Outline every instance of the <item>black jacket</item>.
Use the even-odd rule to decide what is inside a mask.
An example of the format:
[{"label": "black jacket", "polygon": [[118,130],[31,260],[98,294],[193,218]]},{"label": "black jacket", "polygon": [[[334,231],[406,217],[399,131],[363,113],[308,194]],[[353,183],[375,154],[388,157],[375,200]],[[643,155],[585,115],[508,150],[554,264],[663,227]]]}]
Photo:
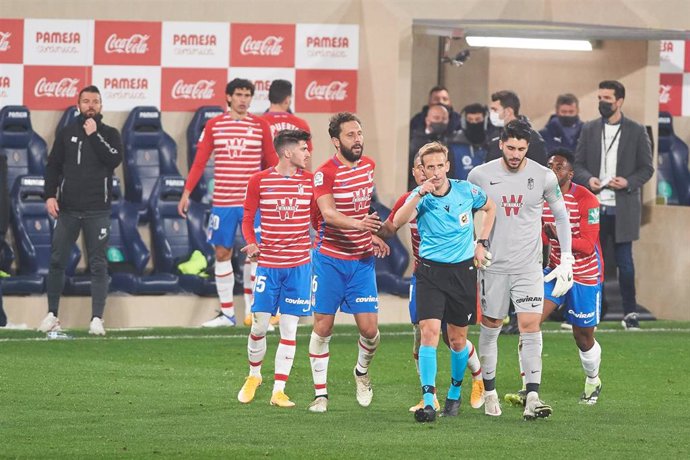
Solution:
[{"label": "black jacket", "polygon": [[578,118],[577,122],[572,127],[563,127],[557,115],[552,115],[544,128],[538,132],[544,140],[547,153],[549,154],[558,148],[565,148],[574,153],[576,149],[581,130],[584,123]]},{"label": "black jacket", "polygon": [[[412,133],[416,131],[425,130],[426,128],[426,124],[425,119],[428,112],[429,106],[425,105],[420,112],[414,115],[410,122],[410,137],[412,137]],[[454,111],[451,106],[449,110],[449,124],[446,133],[450,135],[455,131],[461,129],[461,117],[459,113]]]},{"label": "black jacket", "polygon": [[91,211],[96,210],[109,210],[111,204],[112,178],[114,169],[121,163],[123,150],[121,137],[116,129],[102,123],[100,117],[96,117],[97,131],[87,137],[83,127],[85,120],[83,116],[79,116],[77,120],[60,131],[57,135],[47,162],[45,181],[45,199],[57,197],[61,210]]}]

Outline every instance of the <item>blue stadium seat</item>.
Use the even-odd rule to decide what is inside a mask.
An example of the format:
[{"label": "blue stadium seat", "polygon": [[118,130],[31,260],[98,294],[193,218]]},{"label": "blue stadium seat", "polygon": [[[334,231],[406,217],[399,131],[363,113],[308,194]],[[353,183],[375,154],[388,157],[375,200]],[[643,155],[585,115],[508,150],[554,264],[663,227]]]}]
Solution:
[{"label": "blue stadium seat", "polygon": [[59,132],[64,128],[71,124],[80,114],[79,110],[73,106],[66,109],[63,113],[56,127],[55,132],[56,137]]},{"label": "blue stadium seat", "polygon": [[[17,266],[16,275],[3,280],[3,290],[5,294],[28,294],[41,293],[45,291],[45,277],[48,273],[50,261],[51,246],[54,221],[47,213],[43,199],[44,178],[37,176],[20,176],[15,182],[11,194],[11,226],[17,248]],[[81,253],[75,243],[66,270],[66,275],[72,275],[81,257]]]},{"label": "blue stadium seat", "polygon": [[688,167],[688,145],[674,133],[672,116],[666,112],[659,112],[659,144],[658,149],[659,153],[657,173],[658,195],[665,198],[668,204],[685,205],[690,205],[690,171]]},{"label": "blue stadium seat", "polygon": [[[154,270],[158,273],[177,273],[177,264],[187,260],[193,251],[198,250],[205,256],[209,264],[214,260],[214,249],[206,240],[205,226],[208,214],[208,207],[190,200],[187,219],[182,218],[177,211],[177,204],[183,191],[184,179],[180,176],[161,176],[154,186],[149,203],[151,219],[150,221],[152,246],[154,257]],[[179,275],[180,285],[183,290],[204,296],[216,296],[215,280],[190,275]]]},{"label": "blue stadium seat", "polygon": [[160,176],[165,175],[179,175],[176,163],[177,157],[176,142],[162,128],[160,111],[155,107],[140,106],[133,109],[130,113],[123,127],[122,132],[124,147],[124,167],[125,199],[137,205],[140,219],[143,223],[148,221],[148,204],[152,189]]},{"label": "blue stadium seat", "polygon": [[[201,106],[195,113],[187,129],[187,151],[188,167],[190,170],[196,154],[198,141],[205,125],[208,120],[224,113],[220,106]],[[209,192],[209,182],[213,179],[214,157],[211,156],[206,166],[202,177],[190,196],[193,200],[207,204],[211,203],[211,195]]]},{"label": "blue stadium seat", "polygon": [[7,183],[0,186],[5,187],[7,192],[11,190],[16,178],[22,175],[44,175],[47,159],[47,144],[38,134],[33,131],[30,116],[30,112],[26,106],[5,106],[0,111],[0,155],[7,157],[8,177]]},{"label": "blue stadium seat", "polygon": [[[385,241],[391,248],[390,255],[382,259],[376,259],[376,274],[377,284],[379,291],[405,297],[409,295],[410,283],[410,278],[403,276],[409,264],[409,254],[397,235],[394,236]],[[391,210],[378,202],[372,201],[372,206],[383,222],[388,218]]]}]

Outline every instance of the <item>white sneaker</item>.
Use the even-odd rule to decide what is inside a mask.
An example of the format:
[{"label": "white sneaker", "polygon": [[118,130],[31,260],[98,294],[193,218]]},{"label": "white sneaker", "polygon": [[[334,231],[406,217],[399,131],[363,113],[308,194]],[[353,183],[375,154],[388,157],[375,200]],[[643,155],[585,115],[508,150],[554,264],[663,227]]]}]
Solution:
[{"label": "white sneaker", "polygon": [[221,313],[220,315],[213,319],[203,323],[202,327],[210,328],[223,327],[233,327],[236,325],[235,316],[229,317]]},{"label": "white sneaker", "polygon": [[485,415],[496,417],[500,416],[502,413],[500,404],[497,392],[494,390],[489,392],[485,392],[484,404],[485,410]]},{"label": "white sneaker", "polygon": [[538,418],[545,418],[549,417],[552,413],[552,407],[540,400],[537,392],[532,391],[527,394],[525,408],[523,414],[523,418],[526,420],[534,420]]},{"label": "white sneaker", "polygon": [[92,335],[105,336],[106,334],[103,321],[99,317],[94,317],[90,323],[88,334]]},{"label": "white sneaker", "polygon": [[370,405],[373,398],[373,390],[371,384],[370,378],[368,373],[362,376],[358,376],[355,369],[353,373],[356,385],[356,397],[359,404],[363,407],[367,407]]},{"label": "white sneaker", "polygon": [[4,329],[9,330],[27,330],[28,326],[24,323],[15,324],[10,322],[8,322],[4,327]]},{"label": "white sneaker", "polygon": [[328,398],[323,396],[315,398],[308,406],[308,411],[315,413],[324,413],[327,411],[328,403]]},{"label": "white sneaker", "polygon": [[58,318],[51,312],[49,312],[39,325],[38,331],[46,333],[53,331],[61,331],[60,323]]},{"label": "white sneaker", "polygon": [[562,322],[560,326],[561,329],[563,330],[572,331],[573,328],[571,324],[567,322]]}]

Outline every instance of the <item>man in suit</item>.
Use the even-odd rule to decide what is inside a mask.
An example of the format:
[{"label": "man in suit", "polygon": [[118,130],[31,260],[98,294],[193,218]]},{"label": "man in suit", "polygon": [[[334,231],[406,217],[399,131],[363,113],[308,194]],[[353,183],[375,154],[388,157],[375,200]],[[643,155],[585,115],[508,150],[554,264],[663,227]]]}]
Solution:
[{"label": "man in suit", "polygon": [[632,242],[638,239],[641,221],[641,187],[652,177],[654,170],[652,159],[651,143],[644,126],[625,117],[622,112],[626,89],[619,81],[607,81],[600,82],[598,91],[599,109],[602,118],[585,123],[578,142],[575,157],[575,181],[587,187],[598,196],[600,204],[600,238],[603,246],[609,237],[614,240],[615,260],[625,316],[622,323],[626,330],[640,329],[636,311],[635,276],[632,252]]}]

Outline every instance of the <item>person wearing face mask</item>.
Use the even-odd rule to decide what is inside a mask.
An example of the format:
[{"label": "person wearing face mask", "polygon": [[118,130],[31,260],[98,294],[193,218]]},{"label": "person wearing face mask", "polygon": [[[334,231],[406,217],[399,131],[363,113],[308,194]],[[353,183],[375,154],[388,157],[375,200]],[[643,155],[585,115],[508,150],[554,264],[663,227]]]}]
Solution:
[{"label": "person wearing face mask", "polygon": [[[484,162],[488,162],[502,157],[502,153],[499,146],[500,136],[503,127],[515,119],[519,119],[529,124],[529,120],[524,115],[520,115],[520,102],[519,98],[515,92],[507,90],[502,90],[492,94],[489,114],[491,125],[497,129],[490,137],[487,156]],[[530,127],[531,132],[529,148],[526,157],[546,167],[547,161],[546,152],[544,142],[541,136],[537,131]]]},{"label": "person wearing face mask", "polygon": [[543,129],[539,131],[544,140],[547,152],[552,154],[556,149],[565,148],[571,152],[575,151],[583,124],[579,117],[579,102],[576,96],[569,93],[558,95],[556,103],[556,113],[550,117],[549,121]]},{"label": "person wearing face mask", "polygon": [[426,118],[430,107],[434,105],[443,104],[448,109],[449,115],[447,130],[450,133],[459,130],[461,127],[461,118],[460,114],[454,111],[448,90],[442,86],[434,86],[429,93],[428,105],[424,106],[421,111],[414,115],[410,122],[410,137],[415,132],[425,129],[426,125]]},{"label": "person wearing face mask", "polygon": [[[639,325],[636,309],[635,274],[632,253],[632,242],[639,239],[641,220],[641,188],[652,176],[654,172],[650,139],[644,126],[625,117],[622,112],[626,88],[618,81],[606,80],[599,83],[597,94],[601,118],[584,123],[575,154],[575,181],[589,188],[600,200],[600,239],[603,247],[610,238],[614,241],[615,263],[618,269],[618,278],[624,313],[622,324],[626,330],[638,330]],[[604,259],[605,265],[613,262]]]},{"label": "person wearing face mask", "polygon": [[[448,143],[448,131],[450,116],[449,108],[442,104],[429,105],[424,122],[424,128],[416,130],[411,134],[409,155],[408,162],[410,167],[409,171],[412,171],[414,157],[421,147],[426,144],[431,142],[438,141],[445,145]],[[411,172],[408,175],[408,190],[413,188],[417,185]]]},{"label": "person wearing face mask", "polygon": [[465,180],[470,171],[476,166],[483,164],[487,153],[487,148],[486,144],[488,123],[487,114],[487,108],[481,104],[477,103],[473,103],[464,107],[461,113],[462,121],[461,125],[462,129],[455,132],[448,140],[450,170],[448,174],[449,178]]}]

